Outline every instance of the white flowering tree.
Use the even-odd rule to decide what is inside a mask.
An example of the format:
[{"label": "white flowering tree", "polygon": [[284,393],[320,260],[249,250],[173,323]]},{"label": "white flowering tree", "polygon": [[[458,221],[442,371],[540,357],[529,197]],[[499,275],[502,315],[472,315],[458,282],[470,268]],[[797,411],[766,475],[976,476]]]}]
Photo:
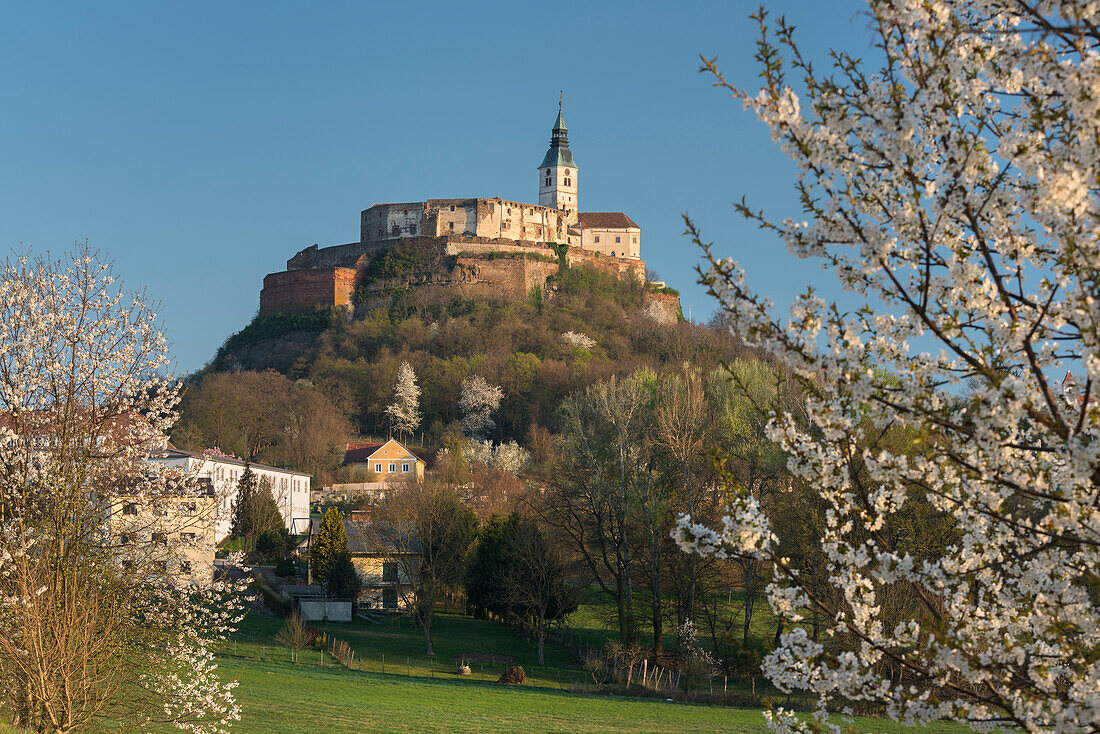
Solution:
[{"label": "white flowering tree", "polygon": [[[184,507],[189,521],[218,500],[190,477],[168,475],[147,457],[163,450],[165,433],[175,417],[177,387],[166,374],[166,342],[141,294],[128,295],[116,285],[111,269],[83,246],[61,259],[17,257],[0,263],[0,715],[21,730],[57,733],[101,727],[113,730],[160,729],[166,725],[195,732],[223,732],[239,715],[232,682],[219,678],[211,645],[231,632],[243,613],[238,588],[226,584],[192,585],[183,581],[185,568],[168,542],[173,507]],[[133,508],[156,505],[156,513],[129,512]]]},{"label": "white flowering tree", "polygon": [[[1020,731],[1100,732],[1100,405],[1095,401],[1100,372],[1100,3],[1069,0],[978,0],[967,2],[870,0],[869,10],[881,63],[874,69],[839,51],[825,77],[798,52],[790,26],[760,18],[763,89],[753,94],[727,84],[711,60],[703,67],[762,120],[799,170],[797,186],[806,221],[775,221],[742,205],[741,212],[778,236],[799,256],[820,258],[845,288],[870,305],[849,311],[808,291],[782,320],[749,287],[739,266],[706,250],[710,268],[703,275],[739,333],[804,381],[806,419],[776,414],[768,431],[787,453],[795,479],[817,488],[824,506],[822,536],[829,593],[812,590],[794,563],[779,553],[779,531],[748,493],[735,499],[721,529],[707,528],[684,517],[675,535],[686,549],[706,554],[749,554],[775,565],[768,599],[775,612],[793,623],[762,667],[780,689],[811,691],[821,702],[817,719],[801,723],[781,710],[771,716],[775,731],[821,731],[825,709],[854,701],[883,706],[888,716],[911,725],[951,718],[985,730],[997,725]],[[895,520],[914,502],[925,502],[955,525],[947,551],[917,560],[896,541]],[[829,621],[824,639],[815,642],[798,623],[811,609]],[[901,589],[913,603],[900,620],[884,618],[884,602]],[[1058,383],[1069,370],[1079,373],[1080,399],[1065,400]]]},{"label": "white flowering tree", "polygon": [[462,427],[465,434],[472,439],[487,437],[494,427],[493,414],[498,410],[503,397],[503,391],[501,387],[492,384],[479,375],[464,380],[459,397],[459,407],[463,414]]},{"label": "white flowering tree", "polygon": [[419,427],[422,417],[419,406],[420,389],[416,381],[416,376],[410,364],[406,362],[402,362],[398,370],[393,403],[386,408],[386,413],[390,418],[393,430],[399,434],[408,436]]}]

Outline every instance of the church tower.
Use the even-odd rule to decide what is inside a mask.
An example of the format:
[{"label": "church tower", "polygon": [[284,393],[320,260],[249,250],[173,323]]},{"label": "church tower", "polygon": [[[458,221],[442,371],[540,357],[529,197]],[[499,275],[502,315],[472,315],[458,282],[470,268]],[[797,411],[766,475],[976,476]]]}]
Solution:
[{"label": "church tower", "polygon": [[570,212],[574,214],[578,213],[577,178],[578,168],[574,161],[568,145],[567,131],[559,100],[559,112],[553,129],[549,148],[539,168],[539,204]]}]

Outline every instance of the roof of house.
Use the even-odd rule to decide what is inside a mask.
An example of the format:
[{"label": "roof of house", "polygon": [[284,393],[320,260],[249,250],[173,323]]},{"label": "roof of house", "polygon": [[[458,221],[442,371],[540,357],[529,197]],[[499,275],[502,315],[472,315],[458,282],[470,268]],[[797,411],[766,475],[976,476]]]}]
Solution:
[{"label": "roof of house", "polygon": [[201,460],[243,466],[248,466],[255,470],[261,470],[286,473],[309,478],[309,473],[296,471],[285,468],[266,465],[254,462],[248,462],[237,457],[218,453],[201,453],[169,447],[162,456],[149,458],[159,459],[195,458]]},{"label": "roof of house", "polygon": [[618,212],[583,212],[579,214],[581,228],[634,229],[641,229],[629,216],[624,213]]},{"label": "roof of house", "polygon": [[348,442],[346,445],[344,464],[366,463],[371,459],[373,455],[383,447],[392,442],[396,444],[401,450],[420,461],[427,462],[424,458],[418,454],[394,439],[390,439],[384,442]]},{"label": "roof of house", "polygon": [[344,462],[345,464],[366,462],[377,450],[383,446],[385,442],[348,442],[346,448]]},{"label": "roof of house", "polygon": [[[358,522],[342,516],[341,519],[344,526],[348,544],[348,552],[352,555],[391,555],[399,552],[408,553],[420,553],[420,543],[414,538],[409,538],[401,543],[402,550],[398,551],[396,532],[390,525],[380,522]],[[315,535],[319,530],[321,523],[317,523]]]}]

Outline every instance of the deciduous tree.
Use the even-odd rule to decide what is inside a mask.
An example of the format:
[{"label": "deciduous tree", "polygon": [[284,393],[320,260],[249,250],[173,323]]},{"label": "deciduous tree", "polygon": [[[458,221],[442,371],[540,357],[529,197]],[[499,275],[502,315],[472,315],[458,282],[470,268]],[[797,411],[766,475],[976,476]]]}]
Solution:
[{"label": "deciduous tree", "polygon": [[177,546],[158,542],[181,529],[172,519],[149,512],[125,515],[124,509],[206,500],[204,488],[192,477],[171,475],[148,458],[163,451],[166,432],[174,420],[179,387],[166,374],[166,343],[144,295],[124,292],[109,267],[84,245],[60,258],[20,256],[0,263],[0,710],[18,729],[57,734],[103,727],[114,731],[177,728],[201,732],[224,732],[240,713],[229,683],[219,678],[212,644],[231,632],[244,613],[237,587],[220,582],[194,587],[172,572],[179,559]]},{"label": "deciduous tree", "polygon": [[[985,730],[994,725],[1021,731],[1083,732],[1100,730],[1100,599],[1095,592],[1100,569],[1100,298],[1100,9],[1095,3],[992,0],[954,3],[872,0],[868,5],[880,61],[876,69],[840,51],[834,55],[835,74],[823,77],[798,51],[792,30],[781,20],[775,29],[760,15],[763,89],[752,94],[726,83],[711,60],[703,67],[762,119],[798,167],[803,217],[775,221],[742,205],[741,211],[781,237],[796,255],[822,258],[844,287],[874,304],[849,311],[809,290],[782,320],[749,287],[743,271],[708,248],[705,280],[744,339],[766,351],[805,385],[807,420],[779,411],[767,428],[797,478],[815,488],[825,506],[822,541],[834,594],[819,594],[797,566],[778,551],[777,529],[751,494],[740,494],[718,531],[684,518],[677,533],[685,547],[706,553],[744,554],[773,563],[778,576],[767,592],[772,610],[794,623],[815,607],[828,622],[820,643],[801,624],[788,630],[762,667],[780,689],[812,691],[821,698],[817,721],[803,721],[781,710],[774,717],[777,732],[840,730],[824,718],[827,707],[840,698],[880,705],[890,717],[912,725],[950,718]],[[953,519],[957,541],[918,560],[891,530],[918,502]],[[887,617],[898,584],[907,586],[914,605],[897,619]],[[1081,394],[1066,399],[1058,382],[1068,370],[1080,371]],[[892,446],[891,430],[917,437],[921,445]]]},{"label": "deciduous tree", "polygon": [[398,370],[393,402],[386,409],[386,413],[390,417],[392,430],[401,435],[408,436],[419,427],[421,420],[421,415],[419,407],[420,389],[416,382],[416,375],[408,362],[402,362]]}]

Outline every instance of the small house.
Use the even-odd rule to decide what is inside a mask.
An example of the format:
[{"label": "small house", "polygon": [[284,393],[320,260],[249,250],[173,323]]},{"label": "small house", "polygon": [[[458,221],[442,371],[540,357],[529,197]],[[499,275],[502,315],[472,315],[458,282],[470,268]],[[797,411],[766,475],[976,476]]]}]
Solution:
[{"label": "small house", "polygon": [[425,462],[401,443],[392,438],[387,441],[375,443],[369,442],[351,442],[346,445],[344,465],[350,468],[373,472],[380,481],[388,483],[397,482],[423,482],[425,467]]}]

